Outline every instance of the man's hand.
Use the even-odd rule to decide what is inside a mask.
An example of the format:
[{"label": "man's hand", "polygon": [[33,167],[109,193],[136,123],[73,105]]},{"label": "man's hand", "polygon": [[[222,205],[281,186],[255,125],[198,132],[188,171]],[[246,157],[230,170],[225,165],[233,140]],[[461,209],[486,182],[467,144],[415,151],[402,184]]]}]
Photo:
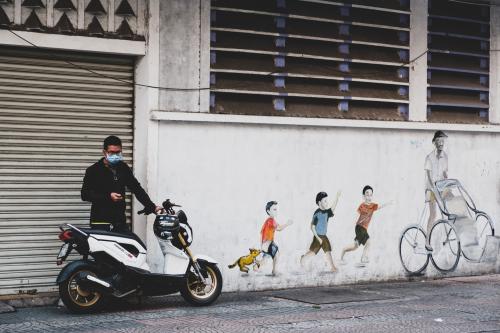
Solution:
[{"label": "man's hand", "polygon": [[112,192],[110,195],[112,201],[114,202],[118,202],[123,200],[123,196],[120,193]]},{"label": "man's hand", "polygon": [[162,212],[164,209],[164,208],[160,206],[156,206],[155,209],[155,213],[157,213],[157,214]]},{"label": "man's hand", "polygon": [[319,236],[317,237],[316,238],[321,246],[323,242],[323,241]]}]

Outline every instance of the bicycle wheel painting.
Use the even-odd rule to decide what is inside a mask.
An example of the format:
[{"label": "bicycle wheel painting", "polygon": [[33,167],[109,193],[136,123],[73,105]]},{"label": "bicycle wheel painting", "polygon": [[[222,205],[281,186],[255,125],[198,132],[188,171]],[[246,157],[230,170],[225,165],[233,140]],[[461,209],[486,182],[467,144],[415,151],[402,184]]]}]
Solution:
[{"label": "bicycle wheel painting", "polygon": [[413,226],[410,226],[404,230],[400,238],[399,247],[400,260],[406,272],[411,275],[417,275],[422,273],[428,265],[429,256],[425,248],[426,235],[422,228],[417,225]]},{"label": "bicycle wheel painting", "polygon": [[461,252],[460,242],[456,230],[450,222],[445,220],[440,220],[432,228],[430,236],[430,244],[433,249],[431,257],[431,261],[436,268],[437,269],[442,272],[449,272],[454,270],[458,264]]},{"label": "bicycle wheel painting", "polygon": [[493,224],[491,220],[487,214],[482,212],[476,215],[475,224],[475,231],[476,235],[477,245],[475,246],[462,247],[462,253],[465,258],[470,261],[475,262],[480,262],[485,254],[487,238],[494,235],[494,229]]}]

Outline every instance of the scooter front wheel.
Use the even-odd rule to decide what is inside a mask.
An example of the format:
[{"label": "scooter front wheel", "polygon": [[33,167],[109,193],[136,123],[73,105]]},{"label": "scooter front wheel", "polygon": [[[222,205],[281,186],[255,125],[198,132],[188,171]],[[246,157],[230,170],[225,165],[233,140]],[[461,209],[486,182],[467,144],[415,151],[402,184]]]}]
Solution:
[{"label": "scooter front wheel", "polygon": [[80,267],[71,273],[71,276],[67,279],[59,284],[59,293],[62,300],[66,307],[73,313],[90,313],[95,312],[103,307],[105,300],[103,295],[96,291],[89,291],[82,287],[79,282],[88,275],[97,276],[95,269],[90,266],[85,267]]},{"label": "scooter front wheel", "polygon": [[220,295],[222,287],[222,275],[216,264],[200,261],[199,264],[203,273],[205,278],[205,282],[201,281],[191,268],[188,273],[185,281],[181,287],[180,292],[183,298],[189,303],[196,306],[204,306],[212,304]]}]

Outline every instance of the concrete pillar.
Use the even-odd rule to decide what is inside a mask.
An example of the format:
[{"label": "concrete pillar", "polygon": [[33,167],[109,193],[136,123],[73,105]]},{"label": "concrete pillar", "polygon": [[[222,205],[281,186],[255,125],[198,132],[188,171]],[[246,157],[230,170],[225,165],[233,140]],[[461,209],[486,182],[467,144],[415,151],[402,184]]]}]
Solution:
[{"label": "concrete pillar", "polygon": [[115,4],[115,0],[108,0],[108,32],[113,32],[118,28],[116,27],[115,26],[115,12],[116,8]]},{"label": "concrete pillar", "polygon": [[78,0],[77,5],[77,27],[79,30],[83,30],[86,28],[85,21],[85,0]]},{"label": "concrete pillar", "polygon": [[[157,145],[157,137],[154,130],[154,125],[158,126],[156,121],[153,125],[150,119],[150,114],[152,110],[157,110],[159,93],[157,88],[145,87],[140,85],[145,85],[156,87],[159,85],[159,4],[160,0],[149,0],[148,6],[145,10],[148,17],[145,38],[146,36],[146,55],[137,59],[135,71],[135,78],[136,82],[135,91],[134,139],[134,173],[136,177],[149,194],[152,200],[158,204],[159,199],[156,193],[156,157],[157,149],[153,148]],[[136,200],[134,200],[133,211],[133,217],[134,231],[141,239],[146,240],[146,218],[135,214],[144,207]]]},{"label": "concrete pillar", "polygon": [[14,5],[14,24],[17,25],[21,25],[22,23],[22,10],[21,1],[23,0],[15,0]]},{"label": "concrete pillar", "polygon": [[428,0],[411,0],[411,6],[410,29],[410,60],[417,59],[409,65],[409,80],[410,84],[409,91],[409,121],[427,121],[427,54],[423,54],[427,51],[428,15]]},{"label": "concrete pillar", "polygon": [[495,124],[500,124],[500,106],[499,104],[500,100],[499,96],[500,92],[499,71],[499,64],[500,66],[499,58],[500,54],[496,50],[500,49],[500,7],[496,6],[490,6],[490,49],[495,51],[490,52],[490,60],[489,93],[489,122]]},{"label": "concrete pillar", "polygon": [[54,19],[55,21],[54,14],[54,0],[47,0],[46,4],[47,12],[46,19],[47,17],[47,27],[51,28],[54,27],[55,24]]},{"label": "concrete pillar", "polygon": [[210,0],[171,0],[160,2],[160,86],[170,88],[178,88],[186,90],[170,90],[164,89],[160,90],[160,110],[165,111],[198,112],[209,112],[209,91],[205,88],[209,88],[209,72],[210,4]]}]

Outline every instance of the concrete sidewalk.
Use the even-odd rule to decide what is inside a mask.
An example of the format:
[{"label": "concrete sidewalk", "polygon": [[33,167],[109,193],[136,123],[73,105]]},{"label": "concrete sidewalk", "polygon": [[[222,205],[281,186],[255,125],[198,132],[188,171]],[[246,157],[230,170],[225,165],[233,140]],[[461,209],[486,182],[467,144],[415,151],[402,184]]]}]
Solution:
[{"label": "concrete sidewalk", "polygon": [[500,274],[472,277],[450,278],[439,280],[426,280],[411,282],[393,282],[344,286],[305,288],[261,292],[225,293],[213,306],[201,308],[190,307],[178,296],[146,298],[141,304],[134,298],[110,305],[107,312],[90,315],[70,315],[65,308],[45,307],[19,309],[13,313],[0,314],[0,332],[170,332],[373,332],[500,332]]}]

